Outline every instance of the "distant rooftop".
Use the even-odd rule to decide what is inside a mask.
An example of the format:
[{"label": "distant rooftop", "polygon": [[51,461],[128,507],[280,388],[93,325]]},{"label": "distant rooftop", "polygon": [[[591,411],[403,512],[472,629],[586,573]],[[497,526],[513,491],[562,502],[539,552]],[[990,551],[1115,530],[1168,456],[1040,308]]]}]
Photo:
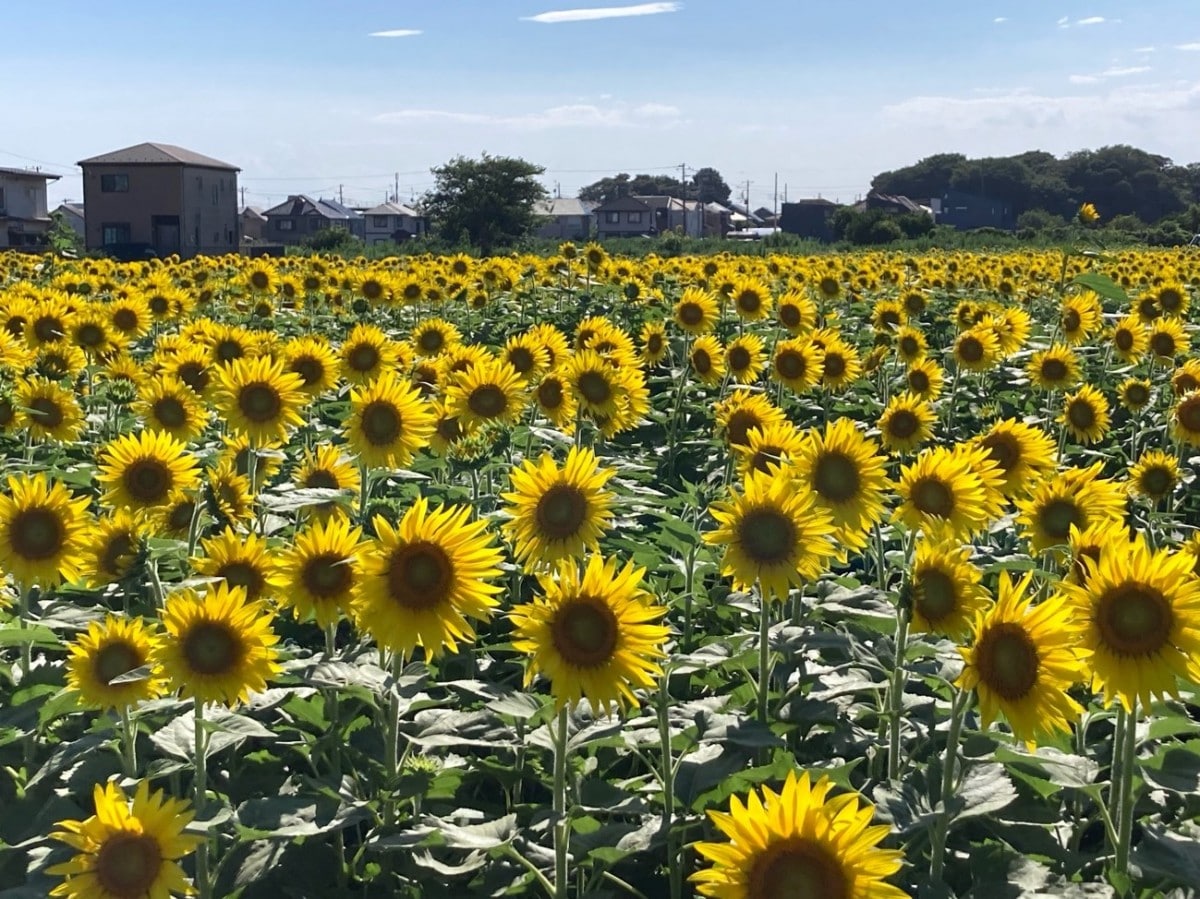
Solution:
[{"label": "distant rooftop", "polygon": [[57,180],[62,176],[55,174],[27,169],[0,167],[0,175],[4,175],[12,177],[24,177],[34,179]]},{"label": "distant rooftop", "polygon": [[364,215],[382,216],[386,215],[391,216],[399,216],[420,217],[420,213],[406,205],[391,201],[389,201],[362,211]]},{"label": "distant rooftop", "polygon": [[236,171],[240,171],[239,167],[178,146],[162,143],[147,142],[78,161],[77,165],[100,164],[118,164],[185,165]]}]

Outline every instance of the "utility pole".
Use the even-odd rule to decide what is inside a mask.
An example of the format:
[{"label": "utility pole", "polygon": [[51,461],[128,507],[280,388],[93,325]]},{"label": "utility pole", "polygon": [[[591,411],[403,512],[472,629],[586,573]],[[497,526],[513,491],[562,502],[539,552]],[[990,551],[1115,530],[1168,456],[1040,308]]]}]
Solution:
[{"label": "utility pole", "polygon": [[773,211],[773,228],[777,228],[778,218],[778,174],[776,171],[774,178]]},{"label": "utility pole", "polygon": [[339,205],[344,204],[343,189],[343,185],[339,184],[338,187]]},{"label": "utility pole", "polygon": [[241,206],[244,208],[246,205],[245,198],[246,192],[246,188],[244,185],[240,187],[241,201]]},{"label": "utility pole", "polygon": [[399,203],[399,182],[398,184],[399,175],[397,171],[394,175],[394,189],[392,198],[393,202]]},{"label": "utility pole", "polygon": [[745,186],[744,200],[747,219],[749,219],[750,213],[750,189],[751,181],[748,179]]}]

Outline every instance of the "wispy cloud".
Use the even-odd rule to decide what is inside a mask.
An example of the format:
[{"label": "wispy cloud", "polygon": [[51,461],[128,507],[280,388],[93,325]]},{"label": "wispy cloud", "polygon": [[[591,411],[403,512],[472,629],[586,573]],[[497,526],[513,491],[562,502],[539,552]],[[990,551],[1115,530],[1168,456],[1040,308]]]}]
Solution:
[{"label": "wispy cloud", "polygon": [[536,131],[571,128],[597,128],[668,127],[682,122],[680,109],[670,104],[647,103],[631,108],[624,105],[599,106],[594,104],[580,103],[560,106],[526,113],[506,114],[415,108],[384,113],[374,116],[373,121],[384,124],[420,122],[493,127],[524,131]]},{"label": "wispy cloud", "polygon": [[1109,20],[1102,16],[1092,16],[1077,20],[1075,24],[1081,26],[1088,26],[1102,24]]},{"label": "wispy cloud", "polygon": [[422,30],[410,29],[394,29],[370,33],[369,36],[383,38],[397,38],[415,36],[422,34]]},{"label": "wispy cloud", "polygon": [[1070,20],[1068,16],[1064,16],[1057,20],[1057,24],[1059,28],[1065,29],[1070,27]]},{"label": "wispy cloud", "polygon": [[1176,50],[1195,52],[1200,51],[1200,42],[1193,42],[1174,46]]},{"label": "wispy cloud", "polygon": [[566,9],[546,12],[525,18],[524,20],[549,24],[652,15],[678,12],[683,6],[682,2],[654,2],[628,6]]},{"label": "wispy cloud", "polygon": [[1100,73],[1101,77],[1108,78],[1121,77],[1125,77],[1151,71],[1151,67],[1147,66],[1130,66],[1126,67],[1112,67]]},{"label": "wispy cloud", "polygon": [[1154,46],[1145,46],[1141,47],[1135,48],[1134,52],[1136,53],[1147,54],[1156,52],[1157,48]]},{"label": "wispy cloud", "polygon": [[1099,83],[1101,79],[1099,76],[1094,75],[1072,74],[1068,79],[1071,84],[1082,85]]},{"label": "wispy cloud", "polygon": [[993,19],[993,24],[1002,24],[1008,22],[1008,18],[1001,16],[1002,17],[997,17]]}]

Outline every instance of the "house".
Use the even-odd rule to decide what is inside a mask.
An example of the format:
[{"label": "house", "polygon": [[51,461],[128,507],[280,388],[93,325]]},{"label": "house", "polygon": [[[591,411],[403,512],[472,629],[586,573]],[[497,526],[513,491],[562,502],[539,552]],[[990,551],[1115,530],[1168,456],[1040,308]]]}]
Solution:
[{"label": "house", "polygon": [[86,239],[84,204],[65,201],[52,211],[62,216],[64,221],[77,233],[80,239]]},{"label": "house", "polygon": [[931,215],[931,209],[903,195],[889,195],[872,190],[867,195],[865,199],[855,206],[856,210],[863,211],[878,209],[890,214],[922,214]]},{"label": "house", "polygon": [[365,240],[365,222],[361,214],[332,200],[313,199],[305,195],[290,195],[284,202],[262,213],[267,220],[265,239],[273,243],[286,244],[298,244],[322,230],[333,227],[343,228],[360,239]]},{"label": "house", "polygon": [[246,243],[259,243],[263,242],[267,224],[267,220],[260,209],[252,206],[245,206],[239,214],[241,231],[241,240]]},{"label": "house", "polygon": [[542,221],[534,233],[539,238],[554,240],[588,240],[594,227],[593,203],[576,198],[567,198],[557,197],[536,203],[534,213]]},{"label": "house", "polygon": [[989,227],[1006,230],[1013,230],[1016,226],[1016,219],[1012,204],[985,196],[968,193],[960,190],[948,189],[941,198],[936,198],[932,201],[936,223],[951,226],[958,230],[967,230],[984,227]]},{"label": "house", "polygon": [[732,210],[717,202],[712,201],[704,205],[704,237],[725,237],[732,229]]},{"label": "house", "polygon": [[161,143],[144,143],[79,161],[83,174],[87,248],[127,258],[176,254],[187,257],[235,252],[239,244],[238,190],[237,179],[239,167],[177,146]]},{"label": "house", "polygon": [[426,234],[428,230],[427,218],[409,206],[393,201],[389,201],[363,211],[365,240],[369,244],[401,243],[412,238]]},{"label": "house", "polygon": [[793,202],[782,203],[779,226],[783,232],[810,239],[831,242],[834,238],[830,222],[833,214],[840,206],[826,199],[820,197],[803,199]]},{"label": "house", "polygon": [[663,195],[634,195],[653,210],[655,230],[662,235],[668,232],[681,233],[690,237],[700,237],[704,235],[704,206],[697,201],[681,199]]},{"label": "house", "polygon": [[45,246],[45,235],[51,224],[48,212],[47,181],[58,180],[60,176],[38,171],[12,168],[0,168],[0,248],[40,248]]},{"label": "house", "polygon": [[650,236],[656,233],[653,209],[637,197],[626,196],[611,199],[599,205],[593,210],[597,225],[597,235],[600,240],[612,238]]},{"label": "house", "polygon": [[754,211],[754,215],[762,222],[765,227],[777,227],[779,223],[779,217],[777,213],[771,209],[764,207],[760,207]]}]

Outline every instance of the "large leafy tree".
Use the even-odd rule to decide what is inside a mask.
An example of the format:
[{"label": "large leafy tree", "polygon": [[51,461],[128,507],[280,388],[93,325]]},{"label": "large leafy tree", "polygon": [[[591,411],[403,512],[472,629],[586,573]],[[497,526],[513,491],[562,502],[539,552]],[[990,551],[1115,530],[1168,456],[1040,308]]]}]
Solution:
[{"label": "large leafy tree", "polygon": [[594,202],[604,202],[618,197],[636,195],[683,197],[689,192],[689,186],[682,183],[676,178],[666,175],[639,174],[632,176],[627,173],[622,173],[603,178],[582,188],[578,194],[581,199]]},{"label": "large leafy tree", "polygon": [[717,169],[710,167],[702,167],[695,172],[692,181],[695,192],[695,198],[704,203],[714,202],[724,204],[728,203],[732,191]]},{"label": "large leafy tree", "polygon": [[520,158],[485,155],[478,159],[457,157],[431,170],[435,178],[435,187],[424,196],[424,208],[440,237],[453,243],[465,235],[472,245],[487,253],[498,247],[511,245],[526,235],[536,224],[535,204],[546,197],[546,190],[537,179],[545,169]]}]

